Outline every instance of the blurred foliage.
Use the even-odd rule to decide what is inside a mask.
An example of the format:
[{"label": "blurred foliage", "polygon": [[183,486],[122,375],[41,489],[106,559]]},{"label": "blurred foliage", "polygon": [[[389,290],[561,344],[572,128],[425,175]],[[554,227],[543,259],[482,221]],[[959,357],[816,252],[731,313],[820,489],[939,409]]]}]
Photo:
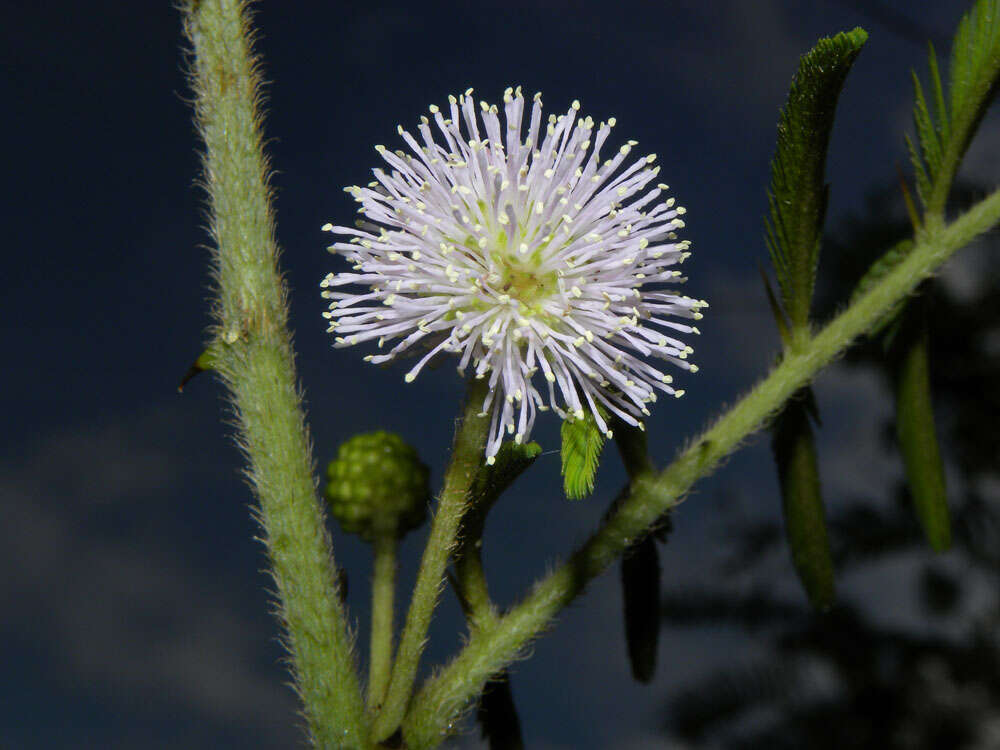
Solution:
[{"label": "blurred foliage", "polygon": [[911,300],[896,326],[883,337],[891,339],[886,345],[888,362],[891,370],[895,400],[896,437],[903,460],[910,494],[926,537],[934,550],[940,552],[947,550],[951,542],[950,519],[943,462],[937,437],[929,375],[930,359],[926,296],[920,295]]},{"label": "blurred foliage", "polygon": [[771,445],[777,467],[787,541],[794,567],[812,605],[822,611],[832,606],[835,600],[834,570],[829,546],[823,497],[821,491],[816,447],[810,421],[817,412],[810,387],[806,388],[788,402],[773,423]]},{"label": "blurred foliage", "polygon": [[[835,498],[828,521],[833,559],[843,579],[863,583],[880,570],[899,570],[894,583],[854,586],[852,593],[826,615],[815,614],[805,603],[778,595],[775,588],[673,590],[661,595],[661,615],[671,627],[730,626],[756,637],[763,653],[757,660],[733,665],[671,697],[665,729],[697,747],[928,750],[1000,747],[1000,500],[1000,278],[1000,266],[977,263],[975,250],[962,258],[961,283],[932,282],[923,292],[929,348],[928,365],[944,457],[951,473],[953,548],[946,557],[937,556],[927,547],[905,482],[901,480],[890,498],[867,497]],[[825,270],[816,293],[818,317],[829,316],[863,277],[877,254],[912,232],[897,185],[870,196],[863,212],[846,220],[824,243]],[[734,520],[730,530],[731,546],[723,568],[730,578],[738,573],[754,581],[774,580],[754,575],[783,553],[780,521]],[[895,368],[880,338],[859,341],[846,355],[846,365],[876,371],[890,393]],[[956,204],[970,203],[983,192],[967,184],[953,191]],[[887,455],[897,455],[894,424],[882,426]],[[984,240],[1000,250],[996,237]]]}]

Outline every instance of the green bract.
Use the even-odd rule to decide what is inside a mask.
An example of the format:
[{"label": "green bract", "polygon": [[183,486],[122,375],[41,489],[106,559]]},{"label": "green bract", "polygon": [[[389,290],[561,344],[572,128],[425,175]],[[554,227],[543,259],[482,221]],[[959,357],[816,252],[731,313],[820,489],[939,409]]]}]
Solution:
[{"label": "green bract", "polygon": [[[561,427],[562,448],[561,453],[564,488],[567,498],[577,500],[588,496],[593,490],[597,470],[606,435],[600,429],[593,414],[587,413],[582,418],[564,420]],[[609,429],[607,435],[612,435]]]},{"label": "green bract", "polygon": [[416,451],[396,434],[383,431],[355,435],[339,447],[337,456],[327,467],[327,484],[324,492],[334,516],[347,532],[357,534],[369,542],[380,536],[402,536],[425,521],[430,496],[428,468],[421,462]]}]

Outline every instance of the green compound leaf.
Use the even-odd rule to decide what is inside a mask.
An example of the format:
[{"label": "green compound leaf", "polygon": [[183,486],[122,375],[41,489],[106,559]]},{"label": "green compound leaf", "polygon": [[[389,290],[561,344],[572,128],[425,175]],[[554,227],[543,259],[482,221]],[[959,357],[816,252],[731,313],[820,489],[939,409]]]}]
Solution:
[{"label": "green compound leaf", "polygon": [[595,477],[606,436],[600,429],[593,414],[588,411],[582,418],[563,421],[561,429],[561,459],[565,493],[568,499],[576,500],[586,497],[593,491]]},{"label": "green compound leaf", "polygon": [[826,610],[833,605],[835,597],[833,565],[829,545],[814,442],[809,417],[812,395],[808,388],[788,403],[776,420],[772,428],[772,447],[776,460],[782,497],[786,533],[794,566],[812,605],[819,610]]},{"label": "green compound leaf", "polygon": [[934,550],[940,552],[948,549],[951,544],[951,529],[943,465],[936,434],[930,388],[928,353],[928,332],[922,304],[919,300],[911,305],[911,310],[907,313],[893,344],[896,417],[896,431],[905,466],[908,485],[921,524],[928,541]]},{"label": "green compound leaf", "polygon": [[934,107],[932,114],[919,79],[914,72],[914,122],[919,148],[907,136],[907,142],[916,175],[918,191],[928,213],[941,215],[951,186],[960,163],[994,93],[1000,72],[1000,0],[978,0],[960,22],[953,40],[949,71],[948,96],[945,95],[933,45],[929,51],[929,85]]},{"label": "green compound leaf", "polygon": [[818,260],[820,239],[829,190],[824,182],[825,160],[838,97],[850,68],[869,36],[862,28],[821,39],[812,50],[802,57],[779,120],[776,153],[771,165],[771,181],[768,193],[770,217],[766,224],[766,240],[792,330],[803,330],[807,325]]}]

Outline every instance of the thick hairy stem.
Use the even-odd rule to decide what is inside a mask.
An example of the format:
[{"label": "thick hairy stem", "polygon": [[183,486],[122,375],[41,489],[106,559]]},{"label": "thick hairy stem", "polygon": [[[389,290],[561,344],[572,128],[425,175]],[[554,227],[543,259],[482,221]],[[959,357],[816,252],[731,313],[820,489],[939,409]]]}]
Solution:
[{"label": "thick hairy stem", "polygon": [[262,529],[295,680],[314,745],[323,748],[359,748],[365,746],[367,727],[346,620],[338,593],[330,540],[316,492],[310,443],[297,386],[287,315],[286,291],[278,269],[267,160],[262,147],[261,87],[246,4],[237,0],[203,0],[184,4],[184,30],[192,47],[190,78],[195,97],[196,124],[205,144],[203,181],[208,195],[216,293],[212,334],[213,364],[230,390],[241,445],[249,463],[247,471],[259,504],[256,510]]},{"label": "thick hairy stem", "polygon": [[488,389],[487,381],[474,379],[470,381],[463,415],[457,429],[450,463],[432,523],[430,535],[420,565],[411,603],[397,653],[387,694],[373,727],[373,737],[377,740],[387,739],[399,727],[411,696],[418,666],[423,651],[430,622],[440,594],[449,557],[454,549],[460,524],[467,507],[470,489],[482,464],[489,419],[478,416]]},{"label": "thick hairy stem", "polygon": [[851,341],[877,324],[893,305],[911,293],[920,282],[935,272],[952,254],[1000,221],[1000,191],[995,192],[946,228],[923,233],[907,258],[794,353],[790,353],[757,386],[696,439],[662,473],[636,478],[629,497],[593,536],[564,563],[536,584],[526,598],[502,617],[493,628],[473,634],[460,654],[421,689],[414,699],[404,726],[404,736],[411,749],[432,747],[440,743],[459,714],[480,691],[486,679],[514,660],[519,652],[551,622],[557,613],[583,591],[586,583],[604,569],[685,494],[697,480],[705,476],[750,435],[761,428],[793,394],[808,383],[825,366],[844,351]]}]

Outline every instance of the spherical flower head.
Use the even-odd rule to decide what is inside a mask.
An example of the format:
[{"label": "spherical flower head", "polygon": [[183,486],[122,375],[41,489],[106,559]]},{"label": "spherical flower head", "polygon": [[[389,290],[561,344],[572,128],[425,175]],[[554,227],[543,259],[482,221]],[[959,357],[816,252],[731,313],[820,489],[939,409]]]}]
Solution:
[{"label": "spherical flower head", "polygon": [[354,436],[339,447],[337,456],[327,467],[327,484],[324,491],[332,512],[346,532],[358,534],[370,542],[380,536],[401,536],[424,522],[430,497],[429,470],[420,460],[416,450],[394,433],[378,431]]},{"label": "spherical flower head", "polygon": [[489,378],[489,391],[481,410],[492,419],[485,455],[491,464],[506,434],[519,443],[530,436],[537,412],[551,408],[564,419],[593,414],[599,428],[610,436],[606,414],[638,427],[659,392],[680,397],[659,362],[697,371],[686,359],[693,350],[675,336],[699,332],[686,321],[699,319],[707,303],[671,292],[671,286],[684,280],[675,268],[689,256],[689,241],[677,239],[685,210],[664,194],[668,186],[656,183],[655,154],[628,160],[636,141],[629,141],[603,160],[601,155],[616,119],[598,124],[581,114],[576,100],[565,114],[542,120],[542,97],[535,95],[524,134],[525,101],[520,88],[504,92],[503,122],[497,106],[480,101],[478,117],[470,89],[450,102],[447,114],[432,104],[430,112],[438,131],[437,140],[426,115],[417,127],[420,141],[399,125],[398,131],[411,152],[375,147],[389,169],[376,168],[369,186],[345,188],[360,204],[357,228],[327,225],[323,229],[346,238],[328,248],[351,261],[352,270],[328,275],[321,284],[331,307],[324,315],[339,347],[373,340],[381,352],[365,358],[377,364],[420,350],[420,358],[404,378],[410,383],[430,360],[443,351],[457,356],[460,374],[471,365],[476,378]]}]

